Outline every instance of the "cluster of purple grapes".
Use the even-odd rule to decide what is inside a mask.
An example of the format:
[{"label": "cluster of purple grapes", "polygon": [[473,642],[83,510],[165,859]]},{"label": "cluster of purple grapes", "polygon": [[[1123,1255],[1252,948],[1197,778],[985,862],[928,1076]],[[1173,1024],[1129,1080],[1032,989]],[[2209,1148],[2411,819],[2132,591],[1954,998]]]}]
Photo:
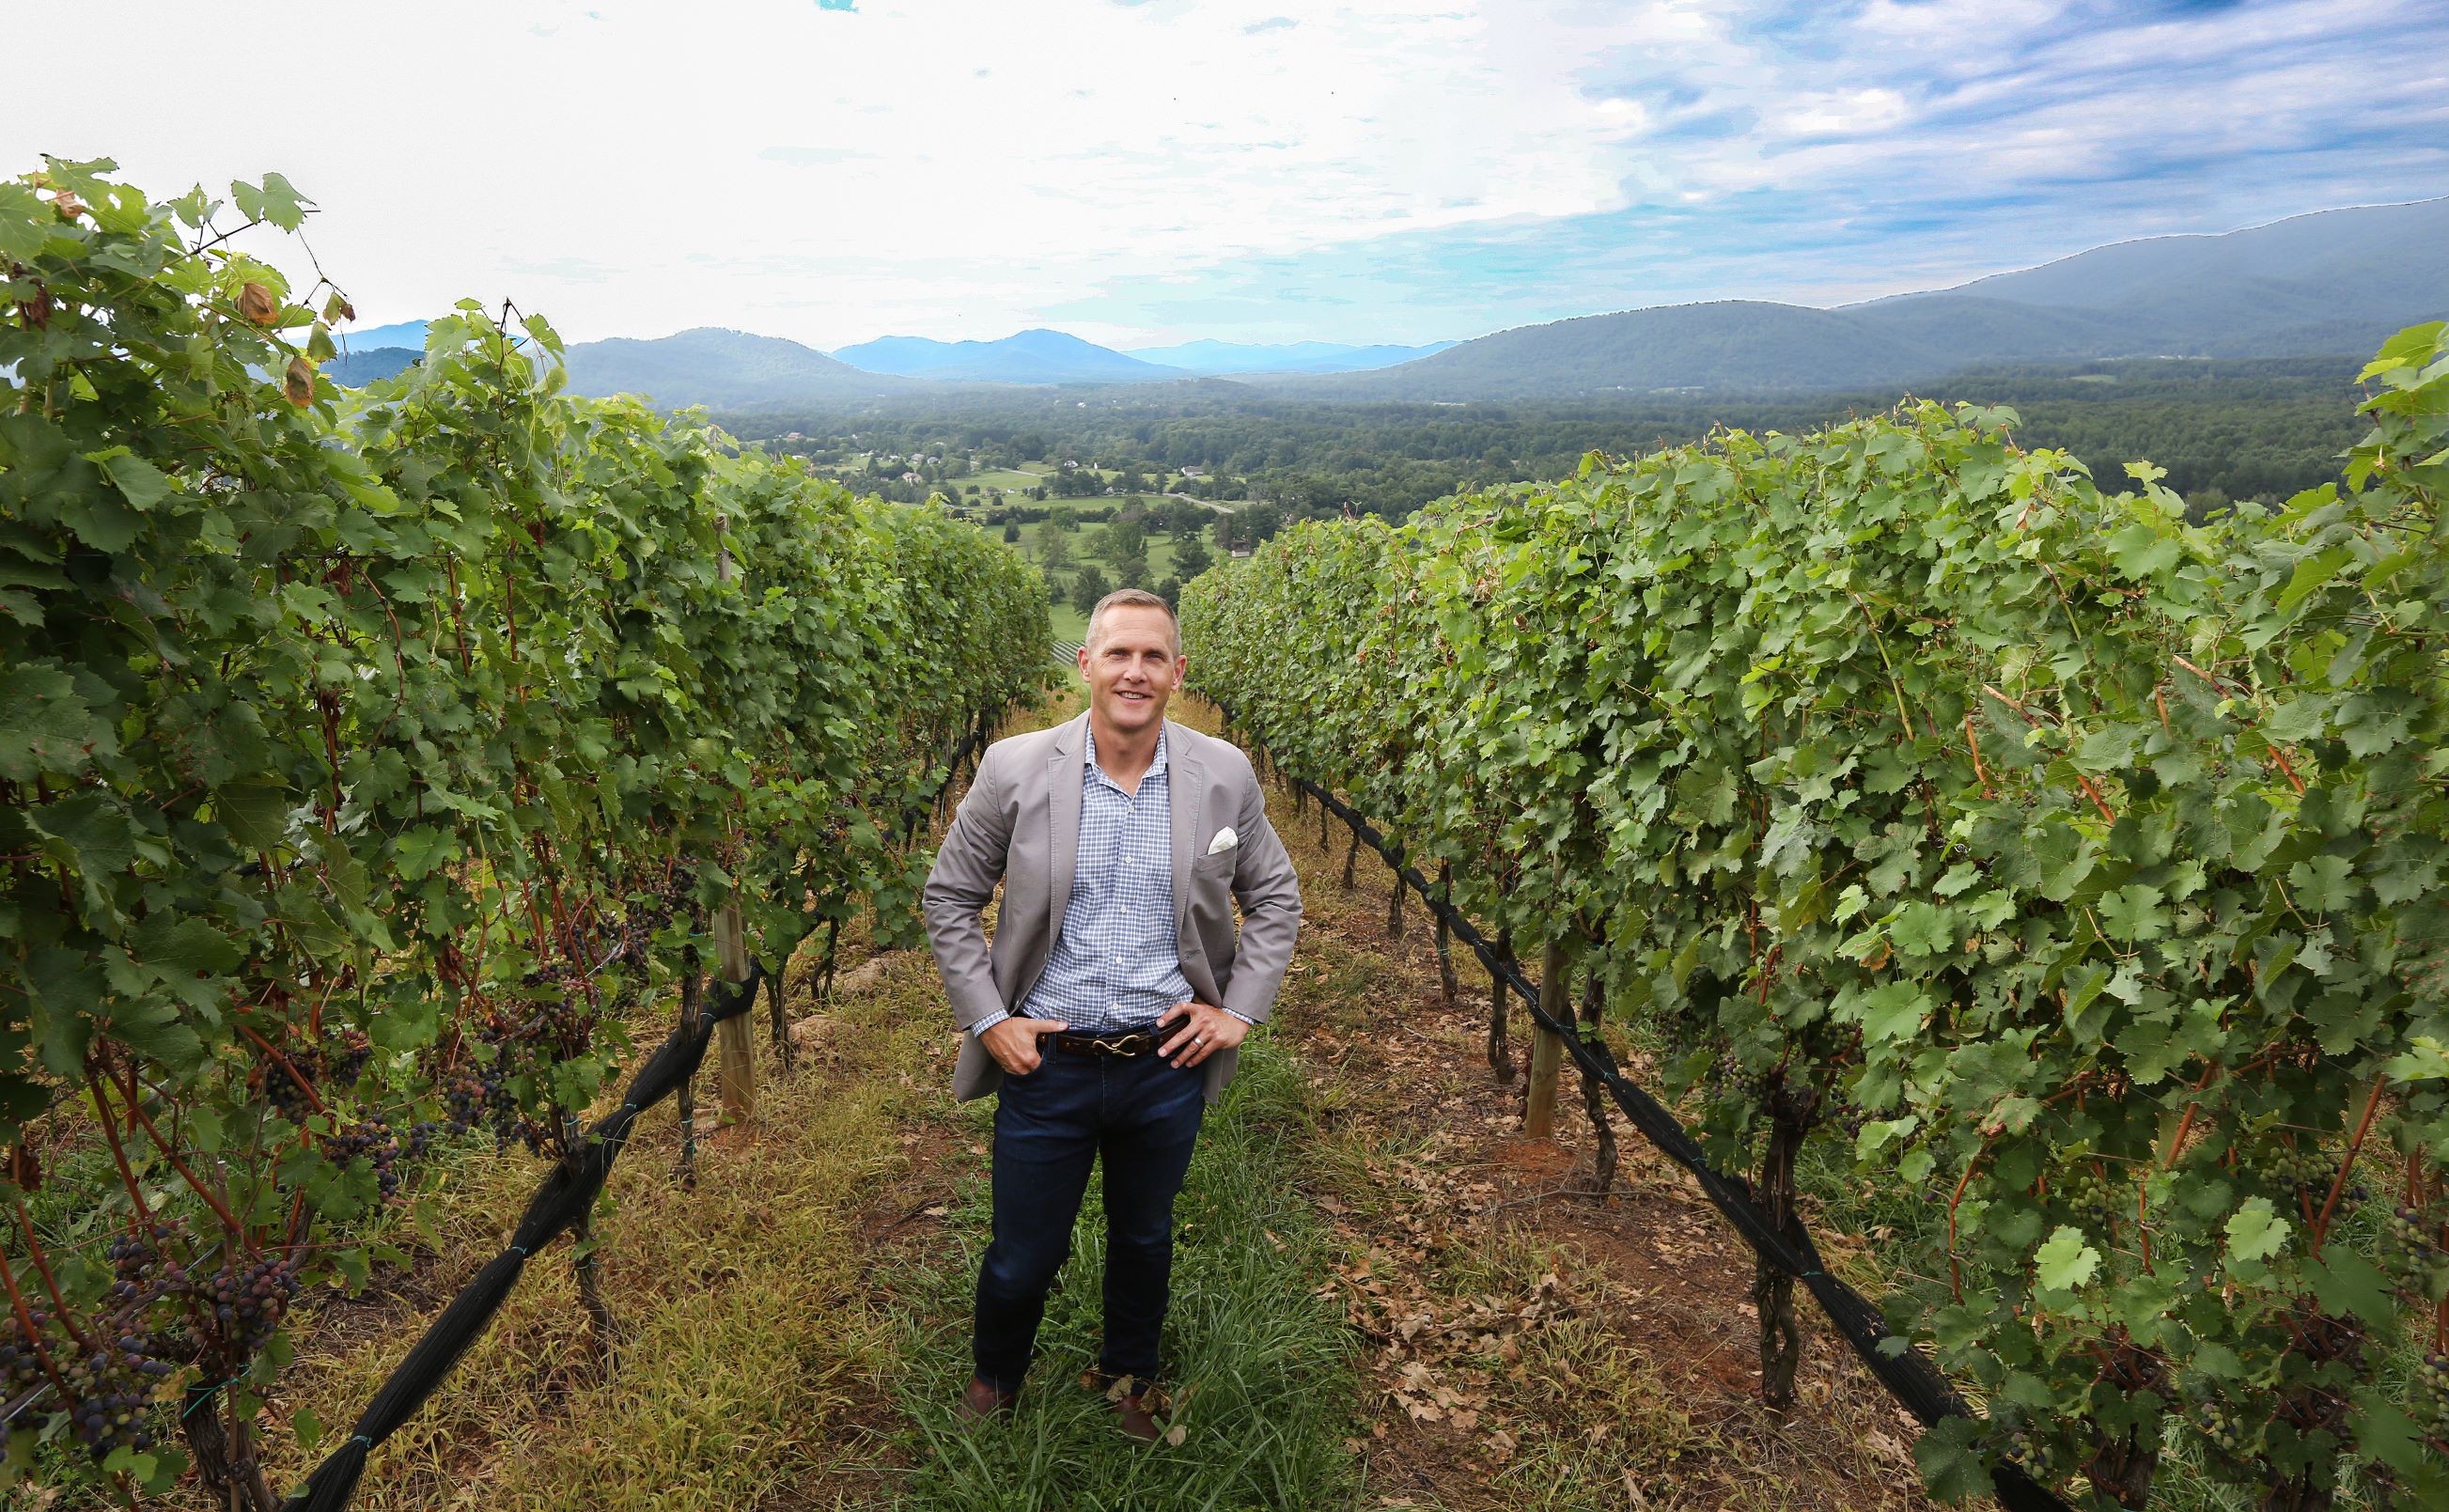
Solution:
[{"label": "cluster of purple grapes", "polygon": [[600,1004],[588,991],[581,971],[566,962],[557,962],[525,973],[520,983],[524,1011],[513,1018],[488,1025],[486,1038],[498,1044],[515,1041],[530,1047],[540,1059],[562,1060],[584,1055],[590,1046],[601,1016]]},{"label": "cluster of purple grapes", "polygon": [[2034,1474],[2046,1474],[2055,1458],[2054,1446],[2034,1430],[2034,1425],[2027,1419],[2018,1418],[1999,1442],[2006,1456]]},{"label": "cluster of purple grapes", "polygon": [[2387,1227],[2387,1246],[2393,1252],[2394,1268],[2427,1279],[2449,1263],[2449,1250],[2444,1250],[2439,1241],[2441,1221],[2439,1214],[2402,1202],[2395,1207]]},{"label": "cluster of purple grapes", "polygon": [[251,1359],[276,1330],[299,1289],[299,1262],[292,1254],[282,1252],[231,1257],[214,1274],[194,1284],[198,1308],[190,1327],[191,1337],[198,1349],[234,1367]]},{"label": "cluster of purple grapes", "polygon": [[634,962],[646,960],[650,951],[652,940],[682,908],[693,902],[697,880],[694,868],[675,866],[666,880],[634,893],[624,921],[624,946],[626,955]]},{"label": "cluster of purple grapes", "polygon": [[188,1290],[184,1270],[164,1253],[170,1225],[160,1225],[148,1240],[126,1234],[114,1239],[106,1251],[114,1273],[102,1308],[82,1335],[95,1345],[79,1350],[67,1338],[47,1338],[52,1319],[41,1309],[29,1309],[36,1331],[30,1336],[12,1317],[0,1331],[0,1388],[12,1396],[49,1378],[42,1361],[47,1353],[64,1389],[64,1411],[74,1439],[99,1461],[122,1446],[140,1453],[155,1444],[151,1404],[164,1380],[176,1372],[185,1340],[147,1328],[157,1306]]},{"label": "cluster of purple grapes", "polygon": [[2195,1425],[2215,1451],[2232,1462],[2246,1459],[2250,1440],[2247,1427],[2241,1419],[2225,1404],[2217,1400],[2209,1400],[2197,1405]]},{"label": "cluster of purple grapes", "polygon": [[303,1124],[318,1098],[329,1099],[330,1089],[354,1087],[373,1055],[370,1038],[363,1030],[349,1028],[338,1031],[324,1047],[314,1051],[292,1049],[277,1059],[267,1056],[258,1061],[248,1076],[249,1090],[292,1122]]},{"label": "cluster of purple grapes", "polygon": [[[2276,1142],[2245,1156],[2247,1167],[2271,1182],[2309,1195],[2317,1207],[2324,1202],[2338,1174],[2338,1160],[2323,1152],[2318,1145],[2310,1141],[2294,1148],[2284,1142]],[[2344,1205],[2360,1204],[2370,1195],[2362,1181],[2351,1179],[2341,1195]]]},{"label": "cluster of purple grapes", "polygon": [[35,1334],[28,1334],[23,1325],[10,1315],[0,1314],[0,1388],[11,1397],[46,1379],[41,1353],[35,1341],[50,1326],[49,1314],[40,1308],[29,1308],[29,1314],[34,1325]]},{"label": "cluster of purple grapes", "polygon": [[154,1444],[149,1411],[155,1391],[177,1366],[152,1353],[149,1339],[123,1333],[110,1347],[94,1349],[71,1361],[62,1372],[68,1397],[68,1418],[78,1439],[97,1461],[122,1446],[140,1453]]},{"label": "cluster of purple grapes", "polygon": [[106,1294],[111,1317],[123,1326],[140,1320],[159,1303],[188,1294],[191,1289],[184,1268],[167,1256],[172,1244],[183,1235],[183,1220],[155,1221],[144,1237],[130,1232],[115,1236],[105,1250],[114,1276]]},{"label": "cluster of purple grapes", "polygon": [[475,1068],[461,1068],[446,1073],[442,1080],[446,1124],[453,1134],[464,1134],[481,1127],[491,1127],[492,1109],[501,1091],[501,1084],[492,1066]]},{"label": "cluster of purple grapes", "polygon": [[2418,1399],[2415,1405],[2417,1418],[2434,1436],[2449,1433],[2449,1354],[2434,1351],[2426,1354],[2418,1367],[2416,1381]]},{"label": "cluster of purple grapes", "polygon": [[420,1119],[412,1123],[403,1144],[403,1153],[411,1160],[420,1159],[429,1152],[433,1145],[444,1133],[446,1126],[442,1120]]},{"label": "cluster of purple grapes", "polygon": [[345,1027],[333,1037],[322,1056],[336,1084],[344,1087],[356,1085],[371,1057],[372,1048],[370,1039],[364,1030]]},{"label": "cluster of purple grapes", "polygon": [[268,1103],[277,1114],[294,1123],[302,1124],[313,1111],[316,1097],[320,1097],[318,1067],[316,1057],[298,1053],[276,1059],[268,1056],[257,1061],[248,1076],[249,1093]]},{"label": "cluster of purple grapes", "polygon": [[2115,1180],[2094,1169],[2094,1163],[2084,1163],[2056,1179],[2054,1195],[2095,1228],[2104,1229],[2110,1225],[2135,1216],[2137,1206],[2131,1183]]},{"label": "cluster of purple grapes", "polygon": [[1764,1103],[1771,1090],[1771,1078],[1767,1074],[1746,1071],[1733,1053],[1725,1053],[1716,1058],[1703,1079],[1704,1094],[1712,1100],[1737,1099],[1756,1107]]},{"label": "cluster of purple grapes", "polygon": [[446,1075],[443,1084],[446,1115],[441,1127],[457,1135],[482,1129],[493,1134],[498,1148],[506,1148],[514,1138],[526,1141],[529,1131],[509,1083],[511,1065],[519,1054],[518,1047],[494,1041],[494,1054],[481,1065],[458,1068]]},{"label": "cluster of purple grapes", "polygon": [[337,1126],[322,1139],[323,1153],[336,1164],[345,1168],[361,1155],[368,1160],[376,1179],[380,1197],[387,1199],[396,1194],[400,1181],[399,1157],[402,1152],[401,1140],[386,1120],[377,1115]]}]

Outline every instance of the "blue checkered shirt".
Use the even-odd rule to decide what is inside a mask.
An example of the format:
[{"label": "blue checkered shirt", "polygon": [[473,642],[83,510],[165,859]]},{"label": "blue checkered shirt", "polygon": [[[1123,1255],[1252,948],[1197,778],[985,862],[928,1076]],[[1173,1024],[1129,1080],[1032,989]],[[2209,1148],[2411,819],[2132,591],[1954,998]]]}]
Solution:
[{"label": "blue checkered shirt", "polygon": [[[1093,728],[1084,727],[1083,793],[1074,873],[1061,928],[1042,973],[1019,1010],[1027,1017],[1059,1019],[1074,1031],[1150,1028],[1167,1009],[1194,997],[1180,963],[1171,877],[1170,801],[1167,739],[1162,729],[1151,765],[1133,793],[1127,793],[1097,764]],[[971,1026],[979,1034],[1011,1015],[996,1012]]]}]

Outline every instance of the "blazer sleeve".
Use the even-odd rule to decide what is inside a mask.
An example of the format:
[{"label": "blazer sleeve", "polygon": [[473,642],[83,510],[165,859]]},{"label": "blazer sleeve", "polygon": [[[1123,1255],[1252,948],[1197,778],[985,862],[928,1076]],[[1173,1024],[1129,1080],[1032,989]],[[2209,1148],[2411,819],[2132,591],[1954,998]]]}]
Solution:
[{"label": "blazer sleeve", "polygon": [[1004,874],[1011,837],[1012,812],[1005,800],[1006,779],[992,750],[948,828],[920,896],[927,934],[956,1021],[964,1031],[989,1016],[1001,1016],[1007,1010],[993,976],[991,954],[982,924],[982,913]]},{"label": "blazer sleeve", "polygon": [[1234,824],[1240,852],[1231,887],[1244,914],[1232,973],[1220,1006],[1254,1023],[1267,1018],[1291,960],[1302,912],[1296,867],[1267,818],[1263,789],[1245,764],[1243,776],[1243,797]]}]

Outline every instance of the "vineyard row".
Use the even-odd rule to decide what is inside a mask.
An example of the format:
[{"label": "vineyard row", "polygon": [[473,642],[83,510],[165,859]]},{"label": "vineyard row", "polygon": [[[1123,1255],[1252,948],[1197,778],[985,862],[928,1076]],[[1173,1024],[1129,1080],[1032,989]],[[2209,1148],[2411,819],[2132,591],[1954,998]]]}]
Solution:
[{"label": "vineyard row", "polygon": [[[2143,1506],[2169,1456],[2280,1508],[2435,1502],[2449,1490],[2449,1215],[2437,1157],[2449,1132],[2449,808],[2448,552],[2436,529],[2449,469],[2449,347],[2438,323],[2402,333],[2363,371],[2369,429],[2336,485],[2199,522],[2138,463],[2131,493],[2103,490],[2069,456],[2015,446],[2012,412],[1920,403],[1803,436],[1731,433],[1621,464],[1593,456],[1573,479],[1446,499],[1398,529],[1365,520],[1302,525],[1185,590],[1194,679],[1292,771],[1373,817],[1506,948],[1540,951],[1543,980],[1583,978],[1581,1036],[1633,1035],[1696,1117],[1711,1164],[1749,1172],[1753,1200],[1782,1229],[1824,1169],[1922,1193],[1880,1259],[1902,1282],[1887,1320],[1984,1408],[1931,1426],[1916,1453],[1935,1492],[1976,1496],[2009,1461],[2088,1505]],[[1784,1405],[1799,1353],[1788,1269],[1762,1261],[1763,1393]]]},{"label": "vineyard row", "polygon": [[[307,206],[281,179],[155,203],[102,164],[61,163],[0,186],[0,1367],[11,1474],[158,1493],[193,1464],[217,1501],[271,1508],[259,1415],[290,1353],[283,1327],[317,1286],[357,1284],[396,1250],[370,1241],[382,1210],[415,1201],[420,1159],[447,1145],[520,1150],[575,1173],[604,1151],[585,1130],[648,1005],[699,996],[723,914],[763,971],[779,972],[808,933],[869,913],[886,941],[916,938],[916,829],[957,751],[1046,681],[1050,637],[1043,583],[1016,554],[935,511],[858,498],[693,419],[564,393],[560,339],[544,319],[466,303],[433,327],[422,363],[359,392],[337,390],[318,371],[354,312],[330,283],[299,290],[245,246],[300,229]],[[590,1300],[595,1236],[585,1203],[568,1221]],[[311,1452],[320,1425],[290,1424]]]}]

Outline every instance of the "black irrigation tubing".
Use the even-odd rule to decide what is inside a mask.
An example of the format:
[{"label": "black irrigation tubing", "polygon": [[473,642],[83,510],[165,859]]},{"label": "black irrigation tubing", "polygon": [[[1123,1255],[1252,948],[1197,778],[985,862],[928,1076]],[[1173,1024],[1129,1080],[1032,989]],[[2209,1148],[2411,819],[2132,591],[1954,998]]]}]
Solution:
[{"label": "black irrigation tubing", "polygon": [[620,1107],[594,1125],[576,1159],[558,1163],[531,1198],[508,1246],[462,1289],[377,1390],[357,1422],[348,1440],[322,1463],[285,1504],[283,1512],[340,1512],[355,1490],[371,1451],[414,1417],[486,1328],[519,1279],[529,1259],[590,1211],[639,1116],[677,1090],[701,1065],[716,1024],[748,1011],[765,974],[762,963],[752,961],[748,977],[741,982],[720,984],[693,1029],[675,1027],[629,1083]]},{"label": "black irrigation tubing", "polygon": [[[1362,815],[1316,782],[1286,772],[1291,781],[1351,827],[1479,959],[1485,967],[1522,999],[1541,1028],[1558,1037],[1580,1069],[1605,1086],[1639,1134],[1695,1177],[1704,1192],[1763,1260],[1804,1283],[1829,1319],[1880,1383],[1926,1427],[1951,1417],[1977,1418],[1968,1404],[1927,1358],[1890,1332],[1880,1310],[1853,1288],[1826,1273],[1816,1246],[1799,1222],[1783,1230],[1755,1203],[1748,1181],[1719,1172],[1708,1163],[1701,1146],[1670,1110],[1623,1074],[1603,1043],[1583,1037],[1574,1025],[1554,1019],[1542,1006],[1538,988],[1513,963],[1503,959],[1468,919],[1438,896],[1429,882]],[[2001,1462],[1992,1469],[1996,1498],[2011,1512],[2068,1512],[2065,1502],[2012,1462]],[[1893,1339],[1899,1347],[1892,1354],[1882,1344]]]}]

